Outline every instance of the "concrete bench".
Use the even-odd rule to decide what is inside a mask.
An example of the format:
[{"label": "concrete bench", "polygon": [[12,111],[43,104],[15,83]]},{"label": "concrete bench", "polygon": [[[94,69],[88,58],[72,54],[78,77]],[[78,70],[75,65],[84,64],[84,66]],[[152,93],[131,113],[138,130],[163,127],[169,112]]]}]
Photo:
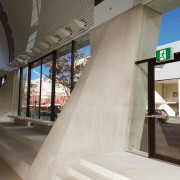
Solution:
[{"label": "concrete bench", "polygon": [[34,119],[29,117],[25,117],[12,115],[8,115],[9,118],[13,118],[15,123],[28,126],[32,125],[29,123],[33,123],[34,128],[36,128],[41,130],[48,131],[48,133],[54,124],[54,122],[48,120]]}]

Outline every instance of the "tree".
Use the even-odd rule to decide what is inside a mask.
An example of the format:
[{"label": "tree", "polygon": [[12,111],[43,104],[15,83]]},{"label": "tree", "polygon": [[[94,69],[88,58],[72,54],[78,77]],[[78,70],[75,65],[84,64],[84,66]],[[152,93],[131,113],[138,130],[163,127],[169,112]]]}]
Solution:
[{"label": "tree", "polygon": [[[68,54],[58,58],[56,61],[56,84],[60,84],[63,85],[64,89],[65,92],[68,97],[70,95],[71,81],[71,53]],[[84,63],[81,63],[77,64],[78,60],[82,59],[86,57],[86,54],[80,49],[79,49],[75,51],[74,56],[75,61],[74,66],[74,79],[75,83],[77,82],[83,69],[84,65]],[[49,62],[47,62],[44,66],[48,68],[49,68],[49,73],[47,77],[48,78],[52,79],[52,61]]]}]

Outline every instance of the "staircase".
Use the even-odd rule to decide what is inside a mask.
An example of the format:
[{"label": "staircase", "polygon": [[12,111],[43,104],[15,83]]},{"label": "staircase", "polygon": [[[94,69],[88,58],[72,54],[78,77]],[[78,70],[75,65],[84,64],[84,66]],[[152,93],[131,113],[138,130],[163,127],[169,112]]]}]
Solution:
[{"label": "staircase", "polygon": [[78,165],[74,165],[68,168],[68,172],[71,176],[77,180],[179,180],[180,174],[180,167],[175,165],[170,164],[156,160],[144,157],[127,152],[123,152],[119,153],[115,153],[103,155],[89,157],[87,158],[81,158],[80,160],[80,164]]},{"label": "staircase", "polygon": [[30,126],[23,126],[19,124],[17,124],[13,122],[1,122],[0,125],[0,157],[2,157],[18,175],[23,179],[29,169],[42,145],[48,134],[48,132],[41,131]]}]

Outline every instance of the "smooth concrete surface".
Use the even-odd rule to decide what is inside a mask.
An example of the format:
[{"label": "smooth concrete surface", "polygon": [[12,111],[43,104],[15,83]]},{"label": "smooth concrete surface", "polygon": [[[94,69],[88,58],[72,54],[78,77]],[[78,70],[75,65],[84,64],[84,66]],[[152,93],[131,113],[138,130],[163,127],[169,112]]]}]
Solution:
[{"label": "smooth concrete surface", "polygon": [[38,130],[33,127],[21,126],[18,124],[11,122],[0,122],[0,157],[2,157],[9,165],[20,177],[24,179],[27,172],[35,158],[42,145],[48,134],[49,133]]},{"label": "smooth concrete surface", "polygon": [[[147,100],[148,94],[148,65],[149,64],[145,63],[144,64],[140,64],[136,66],[136,77],[135,81],[133,105],[132,114],[131,133],[130,135],[129,150],[140,150],[142,136],[145,119],[145,114],[148,107],[147,108],[148,98]],[[143,22],[140,43],[140,47],[138,57],[139,60],[142,60],[154,57],[154,56],[156,52],[156,45],[157,47],[159,33],[161,18],[160,14],[159,14],[151,9],[147,8],[146,7],[145,12],[143,18]]]},{"label": "smooth concrete surface", "polygon": [[18,86],[19,82],[17,78],[17,71],[7,72],[7,78],[5,82],[0,88],[0,122],[5,121],[9,121],[8,115],[11,114],[17,114],[18,110]]},{"label": "smooth concrete surface", "polygon": [[[125,0],[127,1],[121,0],[104,0],[94,8],[94,27],[96,27],[105,22],[111,19],[133,7],[134,3],[134,0]],[[107,13],[104,13],[105,12]]]},{"label": "smooth concrete surface", "polygon": [[0,69],[8,70],[9,69],[7,65],[7,64],[9,61],[9,51],[7,39],[6,34],[2,23],[0,20],[0,55],[1,59],[0,64]]},{"label": "smooth concrete surface", "polygon": [[0,158],[0,180],[22,180],[10,167],[4,160]]},{"label": "smooth concrete surface", "polygon": [[75,165],[77,166],[71,166],[68,171],[70,175],[79,180],[109,180],[111,179],[107,178],[104,176],[92,171],[87,168],[84,167],[80,165]]},{"label": "smooth concrete surface", "polygon": [[179,180],[180,174],[180,166],[175,165],[160,161],[144,157],[127,152],[123,152],[121,153],[114,153],[103,155],[95,156],[84,158],[81,159],[81,165],[95,172],[105,176],[110,179],[113,180],[167,180]]},{"label": "smooth concrete surface", "polygon": [[9,125],[9,123],[0,123],[0,132],[17,141],[27,146],[31,149],[37,152],[40,150],[41,146],[45,140],[48,134],[47,132],[44,132],[40,130],[38,130],[32,127],[21,126],[17,126],[19,125],[12,123],[15,125]]},{"label": "smooth concrete surface", "polygon": [[[94,29],[90,32],[92,56],[91,60],[84,71],[79,81],[73,91],[70,98],[67,103],[38,154],[30,169],[29,173],[27,174],[26,179],[31,180],[41,180],[56,179],[57,175],[62,180],[66,179],[67,170],[70,165],[79,162],[80,157],[100,153],[106,153],[111,152],[124,151],[128,149],[130,129],[132,114],[136,67],[135,62],[141,57],[154,56],[145,49],[142,50],[143,44],[151,48],[150,52],[155,52],[157,36],[152,33],[158,32],[161,16],[150,9],[143,6],[139,5]],[[148,29],[149,25],[149,22],[152,27]],[[146,39],[145,33],[149,38]]]}]

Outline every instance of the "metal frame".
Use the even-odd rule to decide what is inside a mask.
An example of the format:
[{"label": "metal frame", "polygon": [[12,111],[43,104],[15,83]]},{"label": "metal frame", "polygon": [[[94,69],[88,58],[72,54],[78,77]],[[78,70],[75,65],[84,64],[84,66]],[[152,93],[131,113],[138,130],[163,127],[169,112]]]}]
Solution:
[{"label": "metal frame", "polygon": [[55,51],[53,51],[53,57],[52,72],[52,85],[51,100],[51,121],[54,121],[54,109],[55,105],[54,107],[55,101],[55,86],[56,72],[56,58],[57,52]]},{"label": "metal frame", "polygon": [[73,39],[72,43],[71,56],[71,93],[73,89],[75,84],[74,79],[74,58],[75,46],[75,42]]},{"label": "metal frame", "polygon": [[[51,55],[53,56],[52,61],[53,62],[52,67],[52,86],[51,91],[52,89],[51,96],[51,121],[54,121],[55,99],[55,90],[56,72],[56,67],[57,51],[60,49],[56,49],[45,55],[33,61],[28,64],[28,81],[27,98],[27,104],[26,113],[26,117],[29,117],[30,115],[30,90],[31,78],[31,74],[32,64],[40,60],[41,60],[41,68],[40,86],[39,103],[39,120],[40,118],[40,112],[41,102],[42,78],[42,62],[44,58]],[[75,58],[74,60],[75,44],[75,40],[72,40],[71,43],[67,43],[72,45],[71,52],[71,84],[70,91],[71,93],[75,85],[74,78],[74,64]],[[18,107],[18,115],[20,115],[20,101],[19,99]],[[19,91],[19,97],[20,99],[21,93],[21,91]],[[19,84],[19,85],[21,89],[21,84]],[[21,68],[21,72],[22,70],[24,68]],[[21,83],[21,80],[20,81]]]},{"label": "metal frame", "polygon": [[39,100],[39,119],[40,119],[41,105],[41,97],[42,83],[42,59],[40,59],[41,63],[40,67],[41,65],[40,74],[40,87]]},{"label": "metal frame", "polygon": [[22,67],[18,70],[20,70],[19,83],[19,91],[18,104],[18,115],[20,115],[21,111],[20,113],[21,107],[20,108],[21,100],[21,90],[22,80],[23,72],[23,68]]},{"label": "metal frame", "polygon": [[152,58],[135,62],[136,65],[143,63],[148,63],[148,115],[150,116],[148,119],[148,157],[150,158],[154,158],[180,165],[180,160],[178,159],[173,158],[156,153],[155,138],[155,117],[151,116],[155,114],[155,97],[154,93],[155,89],[155,78],[154,71],[155,65],[171,63],[180,61],[180,52],[174,54],[174,60],[167,61],[159,63],[156,63],[156,58]]}]

